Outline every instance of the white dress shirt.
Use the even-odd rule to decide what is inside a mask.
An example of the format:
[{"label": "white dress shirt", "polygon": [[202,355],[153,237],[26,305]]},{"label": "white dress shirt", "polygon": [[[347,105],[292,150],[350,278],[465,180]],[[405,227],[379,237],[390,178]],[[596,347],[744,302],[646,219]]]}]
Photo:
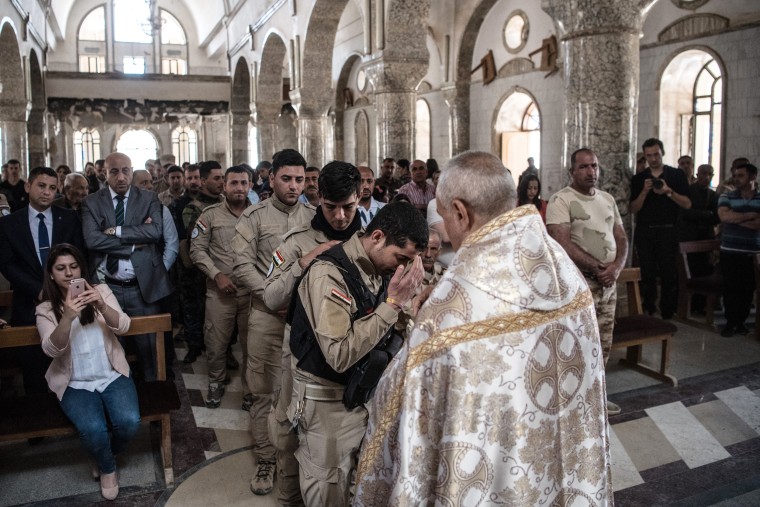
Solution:
[{"label": "white dress shirt", "polygon": [[[112,274],[107,272],[105,268],[107,257],[105,258],[102,264],[103,269],[110,278],[127,281],[128,280],[132,280],[136,277],[134,269],[130,259],[119,259],[119,267],[117,273]],[[131,186],[130,186],[124,196],[124,214],[126,219],[129,197],[131,190]],[[119,201],[115,198],[118,194],[109,186],[108,188],[110,193],[114,209],[114,211]],[[121,226],[116,227],[115,237],[121,238]],[[132,248],[134,252],[134,244]]]},{"label": "white dress shirt", "polygon": [[369,209],[365,208],[363,205],[359,204],[358,209],[360,216],[363,228],[366,228],[369,223],[377,214],[380,208],[382,208],[386,204],[376,201],[374,198],[370,197],[370,205]]}]

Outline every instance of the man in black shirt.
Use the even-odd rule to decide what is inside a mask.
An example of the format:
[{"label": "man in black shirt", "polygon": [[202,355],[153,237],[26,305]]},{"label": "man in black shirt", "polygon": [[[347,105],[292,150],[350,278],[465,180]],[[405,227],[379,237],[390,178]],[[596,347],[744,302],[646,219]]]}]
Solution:
[{"label": "man in black shirt", "polygon": [[641,270],[643,309],[650,314],[655,313],[655,302],[657,298],[657,276],[661,280],[660,311],[663,318],[668,320],[675,313],[677,301],[677,283],[676,272],[677,236],[675,226],[681,209],[689,209],[691,204],[687,179],[683,171],[663,164],[662,159],[664,152],[663,144],[659,139],[651,138],[644,142],[643,151],[648,163],[648,168],[633,176],[631,186],[631,211],[636,214],[636,226],[634,234],[634,242]]},{"label": "man in black shirt", "polygon": [[20,162],[15,159],[10,159],[4,167],[5,179],[0,185],[0,189],[7,197],[11,212],[13,212],[24,207],[28,204],[28,194],[25,189],[25,181],[21,179],[21,169]]}]

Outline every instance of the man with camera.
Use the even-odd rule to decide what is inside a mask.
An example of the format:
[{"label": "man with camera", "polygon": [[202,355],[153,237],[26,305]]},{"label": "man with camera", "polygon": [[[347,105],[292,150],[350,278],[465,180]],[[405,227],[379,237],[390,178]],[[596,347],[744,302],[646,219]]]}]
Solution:
[{"label": "man with camera", "polygon": [[688,209],[692,206],[689,197],[688,181],[683,171],[663,164],[664,147],[660,139],[650,138],[643,143],[643,151],[648,163],[648,168],[633,176],[631,186],[631,211],[636,214],[636,226],[634,234],[634,242],[641,271],[642,302],[644,311],[650,314],[656,313],[655,302],[657,298],[657,276],[661,280],[660,303],[660,313],[664,319],[670,319],[675,312],[677,303],[677,285],[675,260],[677,249],[677,236],[675,226],[681,209]]}]

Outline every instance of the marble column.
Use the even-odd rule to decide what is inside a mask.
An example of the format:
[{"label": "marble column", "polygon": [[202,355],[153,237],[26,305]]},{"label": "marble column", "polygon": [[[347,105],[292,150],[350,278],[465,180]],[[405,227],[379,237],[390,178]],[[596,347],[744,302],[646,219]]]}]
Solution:
[{"label": "marble column", "polygon": [[[248,138],[250,115],[250,110],[239,110],[235,111],[231,111],[230,138],[231,142],[230,150],[231,154],[231,164],[236,165],[246,162],[251,166],[251,161],[249,160],[248,145]],[[254,167],[257,162],[252,163]]]},{"label": "marble column", "polygon": [[366,62],[364,67],[374,91],[374,101],[376,113],[377,166],[386,157],[411,159],[414,155],[414,133],[416,92],[415,88],[424,75],[428,61],[392,59],[382,56]]},{"label": "marble column", "polygon": [[569,167],[570,156],[577,148],[588,147],[596,152],[602,168],[598,185],[615,197],[622,215],[628,215],[630,180],[635,162],[639,85],[639,36],[646,11],[656,0],[542,0],[542,8],[555,20],[561,42],[560,53],[563,61],[565,106],[564,110],[563,167]]},{"label": "marble column", "polygon": [[277,150],[278,127],[277,120],[279,113],[281,107],[277,104],[273,104],[256,102],[253,113],[257,130],[259,150],[260,154],[259,161],[266,160],[270,161]]}]

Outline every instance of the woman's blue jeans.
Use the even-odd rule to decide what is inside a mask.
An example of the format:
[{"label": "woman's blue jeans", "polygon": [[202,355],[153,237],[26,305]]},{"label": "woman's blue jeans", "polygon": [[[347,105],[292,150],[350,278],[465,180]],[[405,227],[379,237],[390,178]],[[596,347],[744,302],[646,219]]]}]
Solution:
[{"label": "woman's blue jeans", "polygon": [[[123,451],[128,443],[134,436],[140,424],[139,408],[135,385],[131,378],[122,375],[115,380],[101,393],[67,387],[60,402],[62,409],[78,430],[80,438],[85,448],[95,460],[102,475],[114,472],[116,468],[114,456]],[[106,414],[111,423],[112,434],[109,436]]]}]

